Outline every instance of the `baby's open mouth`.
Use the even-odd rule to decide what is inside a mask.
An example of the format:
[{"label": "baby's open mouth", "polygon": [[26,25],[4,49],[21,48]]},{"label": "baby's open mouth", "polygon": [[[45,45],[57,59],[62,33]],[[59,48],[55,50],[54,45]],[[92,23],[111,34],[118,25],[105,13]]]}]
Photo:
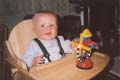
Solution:
[{"label": "baby's open mouth", "polygon": [[46,33],[46,35],[51,35],[51,32],[47,32],[49,33]]}]

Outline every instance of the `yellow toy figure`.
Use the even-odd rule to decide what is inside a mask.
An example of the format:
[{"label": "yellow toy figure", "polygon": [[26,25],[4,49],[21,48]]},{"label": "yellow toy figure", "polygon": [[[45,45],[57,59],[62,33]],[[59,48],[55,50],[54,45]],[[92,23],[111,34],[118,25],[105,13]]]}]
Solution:
[{"label": "yellow toy figure", "polygon": [[93,41],[90,39],[92,37],[92,33],[88,30],[90,29],[84,29],[82,33],[81,32],[79,42],[73,41],[73,43],[72,41],[73,45],[77,46],[77,51],[76,52],[77,56],[77,60],[76,65],[78,68],[87,69],[89,69],[93,67],[93,63],[90,58],[91,57],[93,48],[99,49],[98,48],[98,44]]}]

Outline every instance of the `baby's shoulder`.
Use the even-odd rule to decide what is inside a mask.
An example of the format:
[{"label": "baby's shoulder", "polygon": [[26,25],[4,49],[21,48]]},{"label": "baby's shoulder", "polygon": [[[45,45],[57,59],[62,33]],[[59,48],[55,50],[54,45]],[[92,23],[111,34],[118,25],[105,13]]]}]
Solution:
[{"label": "baby's shoulder", "polygon": [[65,38],[62,36],[57,36],[58,38],[63,40]]},{"label": "baby's shoulder", "polygon": [[37,46],[37,42],[33,39],[29,44],[29,46]]}]

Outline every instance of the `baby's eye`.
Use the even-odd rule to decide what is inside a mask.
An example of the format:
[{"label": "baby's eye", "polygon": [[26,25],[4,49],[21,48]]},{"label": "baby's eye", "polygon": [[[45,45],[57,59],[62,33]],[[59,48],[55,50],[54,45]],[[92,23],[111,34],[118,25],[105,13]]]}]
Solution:
[{"label": "baby's eye", "polygon": [[50,27],[54,27],[54,24],[51,24]]},{"label": "baby's eye", "polygon": [[46,27],[43,25],[41,25],[41,27]]}]

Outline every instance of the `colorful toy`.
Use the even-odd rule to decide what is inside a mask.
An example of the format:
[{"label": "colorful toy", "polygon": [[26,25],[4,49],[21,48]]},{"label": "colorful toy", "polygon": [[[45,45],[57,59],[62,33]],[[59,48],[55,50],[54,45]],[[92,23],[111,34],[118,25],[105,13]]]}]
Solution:
[{"label": "colorful toy", "polygon": [[93,41],[90,39],[92,37],[92,33],[88,30],[90,29],[86,29],[80,34],[80,38],[78,42],[74,41],[73,42],[72,41],[73,45],[77,46],[77,50],[76,53],[77,57],[76,66],[79,68],[85,69],[89,69],[93,67],[93,63],[90,58],[91,56],[93,51],[91,50],[95,49],[93,48],[98,49],[98,44]]}]

